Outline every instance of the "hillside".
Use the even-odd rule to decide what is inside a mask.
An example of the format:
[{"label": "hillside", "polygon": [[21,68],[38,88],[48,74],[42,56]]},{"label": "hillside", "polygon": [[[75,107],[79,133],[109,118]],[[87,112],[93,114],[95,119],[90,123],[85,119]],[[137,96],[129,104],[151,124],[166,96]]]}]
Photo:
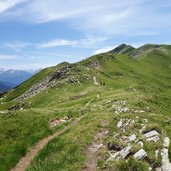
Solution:
[{"label": "hillside", "polygon": [[106,170],[125,171],[170,170],[171,148],[170,144],[171,132],[171,103],[171,45],[156,45],[148,44],[139,48],[135,48],[129,45],[123,44],[109,52],[96,55],[79,62],[72,64],[65,62],[55,66],[44,69],[14,89],[0,96],[0,171],[6,171],[11,169],[13,171],[26,170],[30,171],[37,170],[44,170],[49,171],[56,170],[75,171]]}]

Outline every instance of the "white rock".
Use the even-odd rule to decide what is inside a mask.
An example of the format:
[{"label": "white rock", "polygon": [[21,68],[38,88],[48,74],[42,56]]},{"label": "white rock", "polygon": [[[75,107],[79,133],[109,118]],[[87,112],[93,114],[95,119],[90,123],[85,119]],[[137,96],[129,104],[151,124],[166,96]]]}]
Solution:
[{"label": "white rock", "polygon": [[122,119],[118,122],[117,127],[120,128],[121,128],[123,124],[123,120]]},{"label": "white rock", "polygon": [[169,148],[170,141],[171,140],[167,137],[164,138],[163,147],[165,148]]},{"label": "white rock", "polygon": [[109,161],[116,160],[118,157],[120,152],[117,152],[113,154],[109,153],[110,155],[110,156],[106,161],[107,164]]},{"label": "white rock", "polygon": [[146,126],[142,124],[142,128],[138,131],[141,133],[145,130]]},{"label": "white rock", "polygon": [[149,142],[151,141],[156,142],[161,139],[157,136],[152,136],[154,137],[147,138],[146,141]]},{"label": "white rock", "polygon": [[162,160],[162,168],[161,166],[162,170],[163,171],[171,171],[171,164],[169,160],[168,149],[167,148],[163,148],[161,152]]},{"label": "white rock", "polygon": [[130,151],[132,147],[133,146],[129,144],[128,146],[121,150],[119,154],[120,154],[121,158],[121,159],[125,159],[130,152]]},{"label": "white rock", "polygon": [[94,85],[99,85],[99,82],[98,84],[97,80],[95,76],[93,76]]},{"label": "white rock", "polygon": [[158,159],[159,154],[159,150],[157,150],[156,149],[155,154],[156,159]]},{"label": "white rock", "polygon": [[127,121],[124,126],[125,127],[129,126],[131,121],[131,119],[127,120]]},{"label": "white rock", "polygon": [[130,123],[132,126],[135,122],[135,120],[131,120]]},{"label": "white rock", "polygon": [[141,141],[139,141],[138,144],[139,145],[142,147],[144,146],[143,142]]},{"label": "white rock", "polygon": [[145,150],[141,149],[139,151],[135,153],[133,157],[138,160],[143,159],[147,156],[147,152],[146,154]]},{"label": "white rock", "polygon": [[155,136],[159,136],[159,133],[155,130],[149,132],[143,135],[146,136],[144,137],[149,138]]},{"label": "white rock", "polygon": [[131,142],[136,140],[136,136],[137,135],[133,134],[132,135],[128,137],[128,141]]},{"label": "white rock", "polygon": [[160,167],[159,167],[154,170],[158,171],[162,171]]},{"label": "white rock", "polygon": [[66,123],[67,121],[63,119],[58,120],[61,122],[59,123]]}]

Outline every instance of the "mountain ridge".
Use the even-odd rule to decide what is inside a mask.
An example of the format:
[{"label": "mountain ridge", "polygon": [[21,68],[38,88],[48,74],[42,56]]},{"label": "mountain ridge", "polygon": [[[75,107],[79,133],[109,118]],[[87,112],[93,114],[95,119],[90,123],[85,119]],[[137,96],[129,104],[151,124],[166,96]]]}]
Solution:
[{"label": "mountain ridge", "polygon": [[[38,152],[34,154],[35,158],[29,160],[28,171],[39,170],[94,170],[103,169],[121,171],[126,171],[133,170],[137,171],[158,170],[165,170],[169,169],[171,164],[169,159],[171,134],[170,125],[171,117],[170,115],[171,107],[170,103],[171,99],[171,47],[166,45],[145,45],[139,48],[133,48],[127,45],[123,45],[109,52],[96,55],[76,63],[70,64],[65,62],[55,66],[46,68],[41,71],[14,89],[1,95],[0,102],[0,129],[3,130],[0,136],[2,143],[0,150],[4,157],[0,156],[0,160],[2,171],[6,171],[11,169],[15,166],[19,166],[20,162],[30,156],[28,151],[34,152],[35,147]],[[37,148],[42,140],[47,140],[45,146],[41,146],[41,149]],[[45,138],[52,137],[59,132],[64,132],[55,138],[49,140]],[[64,130],[76,121],[78,123],[66,130]],[[167,153],[162,153],[164,149]]]}]

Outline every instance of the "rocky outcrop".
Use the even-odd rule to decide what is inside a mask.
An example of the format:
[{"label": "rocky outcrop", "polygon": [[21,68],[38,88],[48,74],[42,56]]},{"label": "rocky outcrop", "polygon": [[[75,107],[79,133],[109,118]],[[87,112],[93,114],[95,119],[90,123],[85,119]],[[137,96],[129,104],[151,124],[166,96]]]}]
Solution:
[{"label": "rocky outcrop", "polygon": [[8,110],[25,110],[23,109],[28,108],[32,106],[32,103],[30,102],[20,102],[10,107]]},{"label": "rocky outcrop", "polygon": [[53,87],[60,83],[64,80],[67,84],[68,83],[72,84],[79,83],[79,79],[73,76],[73,73],[70,72],[74,72],[74,67],[72,66],[66,66],[68,67],[64,67],[60,69],[59,69],[43,78],[42,80],[35,84],[27,91],[16,99],[21,100],[26,99],[28,98],[36,95],[41,92],[46,90],[47,93],[48,88]]}]

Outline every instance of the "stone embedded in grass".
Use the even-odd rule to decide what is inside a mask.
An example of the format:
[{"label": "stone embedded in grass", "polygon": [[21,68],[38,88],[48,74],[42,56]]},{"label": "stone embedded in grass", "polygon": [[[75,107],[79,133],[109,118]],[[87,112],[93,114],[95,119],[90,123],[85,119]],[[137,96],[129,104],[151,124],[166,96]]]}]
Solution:
[{"label": "stone embedded in grass", "polygon": [[143,158],[147,157],[147,154],[144,149],[140,149],[139,151],[135,153],[133,157],[138,160],[145,159]]},{"label": "stone embedded in grass", "polygon": [[133,134],[132,135],[128,137],[128,141],[131,142],[136,140],[136,136],[137,135]]},{"label": "stone embedded in grass", "polygon": [[149,138],[155,136],[159,136],[159,133],[155,130],[153,130],[149,132],[144,134],[145,138]]},{"label": "stone embedded in grass", "polygon": [[129,154],[132,147],[133,146],[129,144],[128,146],[121,150],[119,154],[120,154],[120,158],[123,159],[125,159]]},{"label": "stone embedded in grass", "polygon": [[154,137],[147,138],[146,141],[149,142],[151,141],[156,142],[161,139],[157,136],[152,136]]},{"label": "stone embedded in grass", "polygon": [[118,122],[117,127],[120,128],[121,128],[123,124],[123,119],[122,119]]},{"label": "stone embedded in grass", "polygon": [[155,150],[155,156],[157,160],[159,155],[159,150]]},{"label": "stone embedded in grass", "polygon": [[142,141],[139,141],[138,144],[140,147],[143,147],[144,145]]},{"label": "stone embedded in grass", "polygon": [[165,148],[169,148],[170,141],[171,140],[167,137],[164,138],[163,147]]},{"label": "stone embedded in grass", "polygon": [[143,124],[141,124],[142,128],[138,131],[141,133],[146,129],[146,126]]},{"label": "stone embedded in grass", "polygon": [[169,160],[169,153],[168,155],[169,150],[167,148],[163,148],[161,152],[162,160],[162,171],[171,171],[171,164]]}]

